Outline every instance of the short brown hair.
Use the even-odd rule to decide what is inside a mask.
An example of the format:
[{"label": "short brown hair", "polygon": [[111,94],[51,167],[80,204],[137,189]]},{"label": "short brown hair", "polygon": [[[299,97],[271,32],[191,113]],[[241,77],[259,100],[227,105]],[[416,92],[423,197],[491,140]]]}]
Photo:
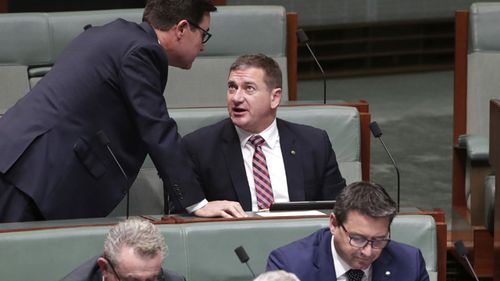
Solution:
[{"label": "short brown hair", "polygon": [[212,1],[210,0],[148,0],[144,9],[143,20],[147,22],[153,27],[163,31],[167,30],[180,21],[186,19],[196,23],[200,23],[205,12],[212,12],[217,10]]},{"label": "short brown hair", "polygon": [[396,205],[395,203],[388,194],[383,187],[375,183],[361,181],[352,183],[343,189],[341,193],[337,196],[334,211],[335,216],[338,223],[340,225],[344,224],[347,219],[347,216],[350,211],[355,211],[373,218],[388,218],[390,223],[391,223],[396,214]]},{"label": "short brown hair", "polygon": [[282,73],[280,68],[277,62],[273,59],[263,54],[246,54],[237,58],[235,62],[230,66],[230,72],[241,69],[245,69],[251,67],[258,68],[264,70],[264,81],[268,89],[282,88]]}]

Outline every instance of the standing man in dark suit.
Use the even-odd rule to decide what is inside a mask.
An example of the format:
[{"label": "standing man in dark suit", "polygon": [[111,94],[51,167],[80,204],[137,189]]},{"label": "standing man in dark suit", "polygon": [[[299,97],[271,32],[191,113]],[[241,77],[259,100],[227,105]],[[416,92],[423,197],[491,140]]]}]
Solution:
[{"label": "standing man in dark suit", "polygon": [[337,198],[334,211],[330,216],[330,223],[329,228],[322,229],[302,239],[272,251],[268,259],[267,270],[283,270],[294,273],[302,280],[328,281],[337,280],[342,281],[346,280],[371,281],[389,280],[408,281],[428,281],[429,277],[425,266],[425,262],[419,249],[390,240],[390,225],[396,214],[396,204],[381,186],[366,182],[356,182],[346,187]]},{"label": "standing man in dark suit", "polygon": [[60,281],[97,281],[144,280],[167,281],[185,281],[184,277],[174,272],[166,270],[162,268],[162,263],[167,253],[167,247],[165,243],[163,235],[158,228],[148,221],[137,219],[130,219],[119,223],[110,230],[107,235],[104,244],[104,254],[90,259],[66,276]]},{"label": "standing man in dark suit", "polygon": [[[282,75],[278,64],[271,58],[261,54],[240,56],[231,66],[228,79],[227,102],[229,118],[207,127],[202,128],[184,137],[183,141],[195,165],[198,178],[203,188],[207,200],[226,200],[239,202],[244,210],[251,211],[268,208],[272,202],[334,199],[345,185],[345,181],[341,176],[333,149],[326,132],[309,126],[296,124],[275,118],[282,95]],[[251,142],[257,137],[261,140],[258,148]]]},{"label": "standing man in dark suit", "polygon": [[[49,73],[24,97],[0,119],[0,222],[107,216],[121,200],[135,179],[145,158],[149,154],[166,186],[171,186],[167,192],[184,208],[201,216],[215,216],[228,206],[227,202],[212,202],[208,204],[198,204],[205,198],[197,181],[188,158],[181,146],[175,121],[169,117],[163,94],[168,76],[168,65],[189,70],[193,61],[209,38],[210,12],[217,10],[210,0],[149,0],[145,6],[143,23],[138,24],[119,19],[100,27],[89,28],[69,44]],[[108,149],[108,143],[129,179],[124,178]]]}]

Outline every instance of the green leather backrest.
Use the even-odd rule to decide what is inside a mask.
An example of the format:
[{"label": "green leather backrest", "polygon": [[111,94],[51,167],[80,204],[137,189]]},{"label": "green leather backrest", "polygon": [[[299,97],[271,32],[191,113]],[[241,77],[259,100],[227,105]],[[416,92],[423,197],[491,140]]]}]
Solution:
[{"label": "green leather backrest", "polygon": [[[288,101],[288,89],[286,49],[286,11],[282,6],[260,5],[245,6],[219,6],[217,12],[212,13],[210,31],[213,35],[189,71],[171,67],[169,71],[169,82],[164,93],[169,107],[178,106],[210,106],[225,105],[225,94],[227,87],[227,78],[229,66],[240,55],[246,53],[263,53],[275,59],[279,64],[283,73],[283,98]],[[17,88],[0,89],[0,94],[8,90],[10,96],[21,97],[27,92],[26,85],[33,87],[50,69],[69,42],[83,31],[85,25],[100,26],[119,18],[135,22],[142,21],[142,9],[117,9],[111,10],[41,13],[22,13],[0,14],[0,38],[5,38],[0,45],[0,81],[2,85],[9,83]],[[23,75],[13,73],[7,77],[2,69],[4,65],[13,65],[25,67]],[[3,101],[0,96],[0,114],[14,103],[10,101]],[[18,86],[19,82],[24,87]]]},{"label": "green leather backrest", "polygon": [[[250,258],[249,263],[257,274],[264,271],[268,255],[271,250],[306,236],[316,230],[328,226],[328,218],[285,219],[177,224],[158,224],[160,231],[164,233],[169,250],[164,266],[185,275],[189,281],[199,281],[214,280],[221,281],[252,280],[246,265],[240,263],[234,252],[235,247],[244,246]],[[68,220],[60,222],[71,227],[67,228],[0,233],[0,269],[2,280],[23,281],[27,280],[52,281],[60,279],[89,258],[101,253],[105,234],[111,226],[91,226],[94,220]],[[429,272],[433,277],[437,271],[436,262],[437,253],[435,224],[432,217],[424,215],[400,215],[395,218],[391,228],[391,239],[419,247],[422,251]],[[38,224],[45,225],[45,221],[18,224],[36,228]],[[85,222],[88,226],[77,226]]]},{"label": "green leather backrest", "polygon": [[500,70],[500,31],[498,27],[500,24],[500,3],[488,3],[473,3],[470,8],[469,21],[469,52],[467,63],[468,76],[467,81],[467,134],[472,134],[489,137],[489,100],[493,98],[500,98],[500,80],[497,75]]}]

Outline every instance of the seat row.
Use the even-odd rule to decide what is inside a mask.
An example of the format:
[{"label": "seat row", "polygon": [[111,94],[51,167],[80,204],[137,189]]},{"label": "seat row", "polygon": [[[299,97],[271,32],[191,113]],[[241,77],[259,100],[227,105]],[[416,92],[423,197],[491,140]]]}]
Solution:
[{"label": "seat row", "polygon": [[[252,276],[245,265],[241,264],[234,252],[235,247],[244,246],[250,258],[249,264],[257,274],[264,271],[268,254],[273,249],[308,235],[318,229],[327,226],[329,221],[328,215],[314,217],[279,219],[280,218],[222,221],[198,222],[186,221],[167,225],[157,221],[157,226],[164,235],[169,249],[164,264],[165,268],[179,272],[191,281],[219,280],[217,281],[251,280]],[[9,224],[0,225],[0,248],[3,252],[0,256],[0,271],[4,280],[30,280],[51,281],[60,279],[88,259],[102,253],[105,235],[111,225],[117,222],[116,218],[103,219],[77,220],[23,223],[14,224],[9,229]],[[397,215],[391,226],[391,238],[395,240],[415,246],[421,249],[431,280],[437,280],[437,267],[438,247],[436,237],[436,224],[433,218],[427,215]]]}]

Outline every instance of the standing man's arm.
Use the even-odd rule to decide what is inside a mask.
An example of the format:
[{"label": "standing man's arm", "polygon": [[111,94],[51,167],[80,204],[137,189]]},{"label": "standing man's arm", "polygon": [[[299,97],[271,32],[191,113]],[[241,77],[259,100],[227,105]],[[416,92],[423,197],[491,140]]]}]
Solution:
[{"label": "standing man's arm", "polygon": [[[168,114],[163,92],[168,69],[162,66],[167,64],[166,59],[160,46],[143,46],[132,51],[124,61],[122,65],[121,76],[121,84],[127,96],[127,100],[132,108],[132,115],[153,162],[157,168],[163,181],[167,181],[172,190],[168,193],[173,195],[183,208],[198,207],[193,213],[198,216],[209,217],[219,216],[228,217],[240,217],[246,215],[237,202],[221,201],[205,202],[205,197],[195,174],[193,166],[181,144],[181,139],[177,131],[177,126],[175,122]],[[154,77],[166,77],[164,79]]]}]

